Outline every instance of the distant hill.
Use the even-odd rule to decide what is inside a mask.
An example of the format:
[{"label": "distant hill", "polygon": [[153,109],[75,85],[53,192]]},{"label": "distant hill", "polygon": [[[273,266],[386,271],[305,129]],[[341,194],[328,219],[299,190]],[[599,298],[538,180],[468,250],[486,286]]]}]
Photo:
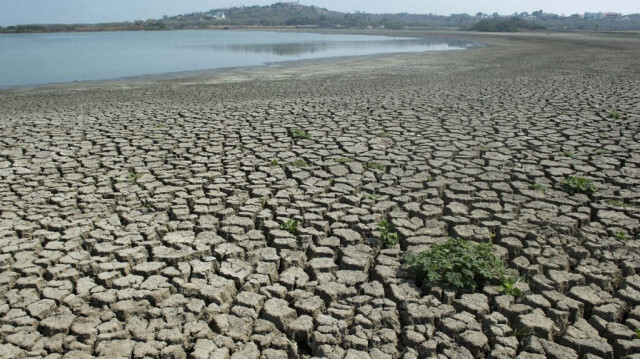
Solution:
[{"label": "distant hill", "polygon": [[[431,15],[395,14],[344,13],[338,12],[314,6],[307,6],[294,3],[280,3],[264,6],[238,7],[226,9],[216,9],[206,12],[167,17],[162,20],[170,28],[190,28],[194,26],[294,26],[332,28],[379,28],[400,29],[406,26],[422,26],[457,27],[463,24],[471,24],[473,17],[466,15],[441,16]],[[225,19],[216,19],[215,14],[224,13]]]},{"label": "distant hill", "polygon": [[490,15],[479,13],[474,15],[456,14],[445,16],[430,14],[412,14],[406,13],[394,14],[342,13],[314,6],[307,6],[292,2],[280,2],[272,5],[262,6],[237,7],[225,9],[213,9],[209,11],[172,16],[165,16],[161,19],[152,19],[128,22],[93,24],[30,24],[0,28],[1,33],[56,32],[162,30],[199,29],[234,27],[247,27],[291,26],[317,28],[375,28],[398,29],[409,27],[446,28],[482,31],[527,31],[545,29],[556,31],[587,30],[592,31],[617,31],[640,30],[640,14],[629,15],[614,19],[586,20],[577,14],[566,17],[537,11],[531,14],[523,13],[505,17],[496,14]]}]

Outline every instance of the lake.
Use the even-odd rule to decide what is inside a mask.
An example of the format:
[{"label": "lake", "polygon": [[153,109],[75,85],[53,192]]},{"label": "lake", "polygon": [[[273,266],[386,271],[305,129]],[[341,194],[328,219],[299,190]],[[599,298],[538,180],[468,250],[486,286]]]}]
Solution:
[{"label": "lake", "polygon": [[173,73],[177,72],[265,65],[277,62],[390,53],[460,50],[472,45],[465,40],[421,39],[378,36],[254,31],[186,30],[182,31],[148,32],[113,32],[22,34],[0,35],[0,87],[7,87],[93,80],[116,79],[135,76]]}]

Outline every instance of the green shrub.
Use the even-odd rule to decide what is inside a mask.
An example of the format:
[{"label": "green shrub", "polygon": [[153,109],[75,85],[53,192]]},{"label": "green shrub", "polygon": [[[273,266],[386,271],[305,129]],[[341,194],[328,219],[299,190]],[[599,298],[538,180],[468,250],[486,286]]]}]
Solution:
[{"label": "green shrub", "polygon": [[564,191],[570,194],[581,193],[593,193],[597,191],[596,187],[592,181],[581,177],[574,177],[572,176],[567,179],[561,183],[562,187]]},{"label": "green shrub", "polygon": [[429,250],[416,254],[409,254],[406,258],[406,265],[412,268],[418,276],[432,283],[438,283],[449,284],[459,288],[469,288],[474,290],[486,283],[497,281],[504,275],[504,263],[493,251],[493,245],[489,243],[479,243],[450,237],[445,243],[433,245]]}]

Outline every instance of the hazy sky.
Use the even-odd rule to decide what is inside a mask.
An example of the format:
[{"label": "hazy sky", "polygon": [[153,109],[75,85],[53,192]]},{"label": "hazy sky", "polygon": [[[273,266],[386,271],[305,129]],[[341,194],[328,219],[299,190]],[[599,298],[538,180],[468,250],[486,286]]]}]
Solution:
[{"label": "hazy sky", "polygon": [[[0,26],[31,23],[89,23],[119,21],[129,21],[138,19],[159,18],[163,15],[175,15],[192,12],[246,5],[269,5],[278,0],[0,0]],[[612,0],[608,1],[596,0],[458,0],[353,0],[300,0],[301,5],[317,5],[332,10],[347,12],[362,11],[377,13],[395,13],[399,12],[420,13],[432,13],[446,15],[453,13],[463,13],[474,14],[478,12],[491,13],[496,12],[507,15],[516,12],[542,10],[549,12],[568,15],[588,11],[605,11],[620,12],[625,14],[640,13],[640,0]]]}]

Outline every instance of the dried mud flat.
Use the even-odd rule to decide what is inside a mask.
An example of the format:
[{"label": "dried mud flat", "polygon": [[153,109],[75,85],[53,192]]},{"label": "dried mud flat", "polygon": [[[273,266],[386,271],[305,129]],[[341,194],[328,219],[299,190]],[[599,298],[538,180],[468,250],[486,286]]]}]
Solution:
[{"label": "dried mud flat", "polygon": [[[274,68],[212,73],[195,78],[125,81],[0,91],[0,358],[310,358],[640,358],[640,264],[640,41],[565,35],[511,35],[477,38],[491,46],[457,53],[410,54],[301,63]],[[505,296],[489,285],[473,294],[419,282],[403,265],[405,255],[444,241],[448,235],[475,241],[492,241],[509,266],[527,278],[521,297]],[[564,193],[559,184],[571,175],[592,179],[599,190],[590,195]],[[402,238],[399,245],[383,249],[375,229],[383,218],[391,218]],[[289,218],[300,222],[296,236],[279,228]],[[308,132],[310,139],[292,139],[288,133],[295,127]]]}]

